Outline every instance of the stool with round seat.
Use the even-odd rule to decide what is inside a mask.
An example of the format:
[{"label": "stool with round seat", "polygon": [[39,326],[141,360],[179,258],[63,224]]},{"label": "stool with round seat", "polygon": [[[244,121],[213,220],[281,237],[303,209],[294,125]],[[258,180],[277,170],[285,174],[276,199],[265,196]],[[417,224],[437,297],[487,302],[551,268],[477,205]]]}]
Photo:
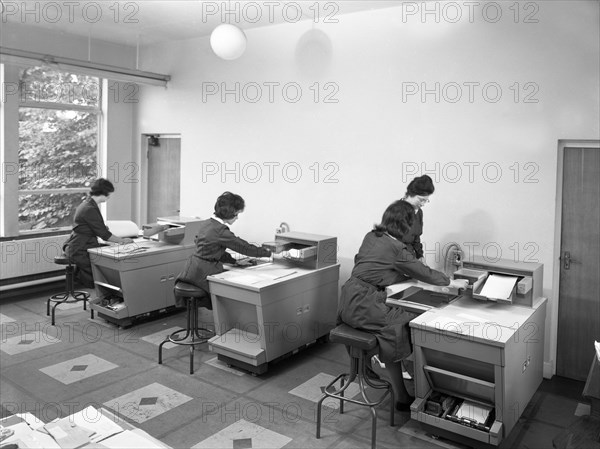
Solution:
[{"label": "stool with round seat", "polygon": [[[394,395],[392,387],[388,381],[367,376],[367,367],[370,363],[370,358],[376,351],[378,347],[377,339],[373,334],[355,329],[345,324],[342,324],[330,331],[329,337],[331,342],[337,342],[345,345],[350,355],[350,372],[339,375],[324,388],[324,393],[317,403],[317,419],[316,438],[320,438],[321,416],[322,403],[328,397],[340,400],[340,414],[344,414],[344,401],[370,408],[372,418],[371,447],[376,448],[376,414],[375,407],[382,403],[389,393],[391,397],[390,416],[390,426],[394,426]],[[355,380],[358,385],[361,399],[356,399],[344,396],[344,392]],[[367,387],[386,391],[376,400],[370,400],[366,392]],[[340,380],[340,387],[336,389],[333,385]]]},{"label": "stool with round seat", "polygon": [[[55,326],[55,310],[59,305],[67,303],[73,303],[83,301],[83,309],[87,311],[87,305],[90,295],[88,292],[82,291],[76,291],[74,288],[74,267],[69,257],[63,254],[55,257],[53,263],[65,266],[65,291],[51,296],[47,301],[47,316],[51,315],[51,324]],[[94,312],[91,308],[91,318],[94,319]],[[54,303],[52,310],[50,313],[50,303]]]},{"label": "stool with round seat", "polygon": [[[177,299],[185,301],[187,310],[187,323],[186,328],[175,331],[166,337],[164,341],[159,344],[159,356],[158,363],[162,365],[162,348],[164,344],[170,342],[179,345],[188,345],[190,354],[190,374],[194,373],[193,364],[193,354],[195,346],[204,343],[215,335],[213,331],[200,327],[198,323],[198,307],[207,307],[210,303],[210,298],[205,291],[193,285],[184,282],[178,281],[174,288],[174,294]],[[179,335],[185,331],[185,335],[181,336]]]}]

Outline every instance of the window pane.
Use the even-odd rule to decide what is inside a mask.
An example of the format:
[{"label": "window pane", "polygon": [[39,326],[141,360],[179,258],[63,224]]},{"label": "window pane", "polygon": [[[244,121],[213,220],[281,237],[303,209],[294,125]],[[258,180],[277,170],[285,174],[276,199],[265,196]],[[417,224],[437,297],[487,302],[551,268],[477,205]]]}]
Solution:
[{"label": "window pane", "polygon": [[45,102],[67,104],[73,104],[94,107],[99,107],[100,101],[100,85],[99,78],[66,72],[55,71],[45,67],[33,67],[24,70],[21,74],[21,101],[34,102]]},{"label": "window pane", "polygon": [[82,111],[27,108],[21,107],[19,111],[19,190],[46,189],[68,187],[85,187],[98,175],[97,162],[98,117],[96,113]]},{"label": "window pane", "polygon": [[19,195],[19,232],[30,230],[47,230],[50,228],[71,227],[73,222],[73,217],[77,207],[87,196],[86,192],[79,193],[55,194]]}]

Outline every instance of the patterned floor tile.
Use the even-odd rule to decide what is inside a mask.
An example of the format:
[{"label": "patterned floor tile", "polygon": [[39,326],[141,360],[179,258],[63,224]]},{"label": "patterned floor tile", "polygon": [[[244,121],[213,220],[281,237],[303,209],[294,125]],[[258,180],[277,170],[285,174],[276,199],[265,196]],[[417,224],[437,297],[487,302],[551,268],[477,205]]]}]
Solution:
[{"label": "patterned floor tile", "polygon": [[[317,403],[323,394],[324,387],[328,385],[336,376],[323,373],[320,373],[288,392],[291,394],[305,399]],[[345,396],[352,398],[359,393],[359,385],[354,381],[347,389],[345,392]],[[323,403],[323,406],[338,410],[339,406],[339,400],[331,398],[326,398]]]},{"label": "patterned floor tile", "polygon": [[214,448],[233,449],[262,448],[267,449],[278,449],[289,443],[291,439],[283,435],[264,428],[258,425],[249,422],[242,419],[229,426],[210,437],[193,446],[194,449],[198,449],[205,448],[210,449]]},{"label": "patterned floor tile", "polygon": [[191,400],[192,398],[169,388],[158,383],[154,383],[147,386],[104,403],[105,406],[126,417],[138,423],[142,423],[174,408]]},{"label": "patterned floor tile", "polygon": [[[171,327],[160,331],[140,338],[142,340],[155,345],[158,346],[165,340],[165,337],[178,330],[182,328],[179,327]],[[163,349],[169,349],[179,346],[175,344],[170,342],[163,345]]]},{"label": "patterned floor tile", "polygon": [[7,323],[13,322],[17,321],[16,320],[8,316],[1,313],[0,314],[0,325]]},{"label": "patterned floor tile", "polygon": [[87,354],[80,357],[63,362],[40,369],[40,371],[57,380],[67,385],[119,367],[117,365],[91,354]]},{"label": "patterned floor tile", "polygon": [[51,345],[61,342],[61,340],[42,331],[37,331],[27,332],[25,331],[20,335],[8,338],[2,340],[2,344],[0,346],[0,350],[10,355],[14,355]]}]

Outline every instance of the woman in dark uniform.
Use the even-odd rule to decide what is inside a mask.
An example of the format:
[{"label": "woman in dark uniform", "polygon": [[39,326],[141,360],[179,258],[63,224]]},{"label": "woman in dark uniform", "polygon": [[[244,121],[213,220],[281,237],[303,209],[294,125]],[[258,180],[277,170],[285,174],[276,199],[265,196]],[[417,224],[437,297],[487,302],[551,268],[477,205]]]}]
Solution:
[{"label": "woman in dark uniform", "polygon": [[214,216],[200,223],[198,233],[195,239],[196,248],[195,252],[188,260],[183,270],[176,280],[194,285],[205,291],[209,296],[209,288],[207,276],[219,273],[224,271],[223,263],[235,264],[236,260],[225,250],[229,249],[241,254],[252,257],[270,257],[271,251],[252,244],[238,237],[227,226],[234,223],[245,207],[245,203],[242,197],[230,192],[226,192],[219,196],[214,207]]},{"label": "woman in dark uniform", "polygon": [[409,246],[403,242],[403,237],[411,230],[415,216],[413,207],[405,201],[399,200],[390,205],[384,213],[381,223],[365,236],[361,246],[355,258],[355,264],[349,279],[342,288],[338,311],[338,323],[343,322],[355,328],[373,333],[377,338],[379,345],[379,358],[386,366],[393,386],[397,410],[408,410],[411,398],[406,389],[403,382],[401,361],[412,352],[408,324],[416,315],[397,307],[390,307],[385,304],[386,296],[385,287],[411,279],[416,279],[430,284],[458,288],[466,287],[464,280],[450,280],[444,273],[431,269],[418,260]]},{"label": "woman in dark uniform", "polygon": [[407,187],[407,191],[402,199],[410,204],[414,209],[415,219],[411,228],[403,237],[402,240],[419,260],[423,260],[423,246],[421,242],[421,237],[423,230],[423,213],[422,209],[429,200],[430,195],[433,194],[435,189],[431,178],[427,174],[413,179]]},{"label": "woman in dark uniform", "polygon": [[99,204],[106,202],[110,195],[115,190],[113,184],[104,178],[99,178],[92,184],[88,198],[78,206],[75,213],[72,233],[63,246],[63,250],[76,266],[75,273],[75,278],[83,287],[94,288],[91,264],[87,249],[101,246],[98,242],[98,236],[105,241],[121,244],[134,242],[129,238],[121,238],[112,234],[105,224],[99,208]]}]

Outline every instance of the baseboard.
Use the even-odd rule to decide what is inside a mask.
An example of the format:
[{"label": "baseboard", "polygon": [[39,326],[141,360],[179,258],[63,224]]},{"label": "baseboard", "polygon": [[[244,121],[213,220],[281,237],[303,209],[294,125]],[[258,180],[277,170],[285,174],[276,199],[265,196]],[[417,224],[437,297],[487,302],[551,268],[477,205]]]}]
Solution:
[{"label": "baseboard", "polygon": [[1,295],[2,301],[12,299],[24,296],[29,296],[46,292],[64,289],[65,283],[65,274],[48,278],[46,278],[0,286]]},{"label": "baseboard", "polygon": [[551,379],[555,373],[554,365],[553,361],[549,362],[544,362],[543,365],[543,377],[546,379]]}]

